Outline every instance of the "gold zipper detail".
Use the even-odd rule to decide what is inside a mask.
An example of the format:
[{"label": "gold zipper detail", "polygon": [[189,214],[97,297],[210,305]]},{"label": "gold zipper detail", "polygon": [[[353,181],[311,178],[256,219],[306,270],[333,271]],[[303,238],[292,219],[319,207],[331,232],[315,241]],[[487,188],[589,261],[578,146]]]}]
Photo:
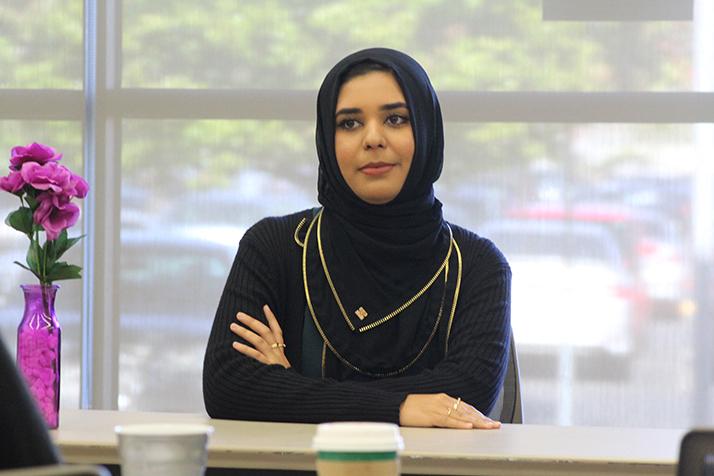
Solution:
[{"label": "gold zipper detail", "polygon": [[[322,364],[322,374],[324,379],[325,373],[326,348],[328,348],[344,365],[353,370],[364,375],[372,377],[388,377],[397,375],[402,373],[412,366],[423,354],[431,342],[437,331],[443,312],[443,307],[445,299],[448,273],[445,273],[444,290],[442,295],[440,307],[434,327],[427,341],[415,358],[402,368],[392,372],[376,373],[366,371],[359,368],[350,362],[339,353],[329,340],[323,330],[316,316],[315,311],[310,296],[307,275],[306,261],[307,259],[307,246],[303,246],[302,267],[304,288],[308,309],[315,325],[323,341]],[[450,319],[449,328],[453,319],[461,281],[461,272],[462,264],[460,254],[457,243],[451,235],[451,239],[450,250],[452,245],[457,249],[458,261],[459,266],[457,284],[454,295],[454,304],[452,307]],[[317,218],[315,216],[308,227],[304,243],[308,244],[310,234]]]},{"label": "gold zipper detail", "polygon": [[436,273],[419,292],[395,310],[378,320],[369,324],[359,328],[359,332],[364,332],[370,330],[379,325],[385,322],[406,309],[429,289],[442,271],[445,271],[445,283],[448,278],[448,261],[451,254],[453,239],[450,228],[449,226],[450,240],[450,246],[445,260],[439,268]]},{"label": "gold zipper detail", "polygon": [[325,373],[326,353],[326,344],[324,340],[323,342],[322,350],[321,367],[321,375],[324,380],[325,377]]},{"label": "gold zipper detail", "polygon": [[[378,320],[364,326],[358,328],[358,332],[365,332],[374,328],[386,322],[406,309],[424,294],[433,284],[437,278],[447,266],[451,255],[454,240],[452,231],[449,225],[447,224],[450,239],[449,246],[446,257],[435,273],[429,280],[417,293],[396,309]],[[323,269],[333,296],[341,312],[344,319],[352,332],[356,329],[349,319],[337,292],[326,264],[321,241],[321,230],[322,208],[317,217],[317,231],[318,249]],[[304,242],[307,243],[307,236]]]},{"label": "gold zipper detail", "polygon": [[[319,255],[326,278],[335,300],[345,320],[351,331],[356,329],[349,319],[342,303],[337,293],[330,274],[327,268],[322,246],[321,235],[321,228],[322,208],[317,216],[317,239]],[[308,242],[306,234],[305,243]]]},{"label": "gold zipper detail", "polygon": [[458,264],[456,287],[453,300],[452,307],[448,324],[447,328],[447,332],[445,346],[445,351],[444,355],[446,356],[448,352],[448,344],[456,308],[459,296],[462,276],[462,257],[460,249],[457,242],[454,240],[454,247],[455,247]]},{"label": "gold zipper detail", "polygon": [[294,232],[294,240],[300,247],[304,247],[305,246],[305,242],[300,242],[298,236],[300,230],[305,223],[306,222],[306,218],[302,218],[298,224]]}]

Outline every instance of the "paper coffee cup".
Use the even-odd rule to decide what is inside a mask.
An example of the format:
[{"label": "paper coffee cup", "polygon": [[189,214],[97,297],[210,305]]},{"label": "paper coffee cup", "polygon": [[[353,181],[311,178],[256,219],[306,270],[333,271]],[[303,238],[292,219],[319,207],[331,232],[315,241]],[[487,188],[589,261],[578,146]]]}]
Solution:
[{"label": "paper coffee cup", "polygon": [[317,458],[316,463],[318,476],[395,476],[400,474],[400,460],[399,455],[403,447],[403,441],[397,425],[385,423],[355,422],[327,423],[318,425],[316,434],[313,440],[313,447],[317,452]]},{"label": "paper coffee cup", "polygon": [[213,427],[200,424],[163,424],[139,424],[118,426],[114,428],[118,437],[122,476],[203,476],[206,468],[208,439],[213,431]]}]

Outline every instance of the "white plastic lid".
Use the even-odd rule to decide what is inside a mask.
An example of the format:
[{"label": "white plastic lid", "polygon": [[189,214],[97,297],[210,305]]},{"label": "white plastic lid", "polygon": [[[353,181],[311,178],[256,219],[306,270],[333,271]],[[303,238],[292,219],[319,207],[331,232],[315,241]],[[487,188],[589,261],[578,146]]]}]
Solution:
[{"label": "white plastic lid", "polygon": [[361,422],[319,423],[313,442],[313,448],[319,451],[332,452],[382,452],[401,451],[404,447],[398,425],[387,423]]},{"label": "white plastic lid", "polygon": [[116,434],[138,436],[176,436],[212,434],[214,430],[212,426],[201,424],[173,423],[150,423],[146,424],[133,424],[116,426],[115,429]]}]

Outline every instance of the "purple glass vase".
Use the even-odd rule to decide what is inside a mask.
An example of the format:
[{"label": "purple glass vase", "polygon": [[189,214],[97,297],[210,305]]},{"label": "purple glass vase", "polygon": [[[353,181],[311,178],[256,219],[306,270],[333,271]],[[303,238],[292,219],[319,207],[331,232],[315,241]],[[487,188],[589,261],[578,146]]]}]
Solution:
[{"label": "purple glass vase", "polygon": [[17,363],[36,402],[50,429],[58,428],[59,416],[60,367],[61,330],[55,314],[54,303],[58,285],[21,285],[25,299],[25,308],[23,318],[18,327],[17,342]]}]

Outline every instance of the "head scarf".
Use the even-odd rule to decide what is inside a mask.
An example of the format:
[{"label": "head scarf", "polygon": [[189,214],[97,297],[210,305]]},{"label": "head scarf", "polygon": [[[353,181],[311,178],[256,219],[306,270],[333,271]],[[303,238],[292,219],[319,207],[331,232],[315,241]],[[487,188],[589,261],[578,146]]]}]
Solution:
[{"label": "head scarf", "polygon": [[[370,313],[362,324],[375,320],[393,310],[416,293],[435,272],[444,260],[449,244],[448,232],[442,217],[441,203],[434,196],[433,183],[440,177],[443,161],[443,127],[439,103],[427,74],[417,62],[405,54],[391,49],[373,48],[351,54],[336,64],[326,76],[318,94],[316,143],[319,160],[318,199],[324,208],[321,232],[324,256],[336,289],[350,318],[354,319],[353,310],[362,307]],[[350,188],[341,174],[335,154],[335,116],[337,100],[346,74],[356,65],[367,61],[380,64],[391,70],[405,98],[409,112],[415,146],[413,159],[403,187],[395,198],[386,204],[374,205],[362,201]],[[316,296],[318,317],[344,352],[367,367],[380,368],[398,366],[425,332],[432,329],[435,316],[434,302],[439,301],[444,287],[436,284],[437,300],[426,295],[388,325],[380,326],[369,332],[375,337],[358,339],[345,323],[329,290],[320,285]],[[315,250],[309,249],[311,271],[319,275],[323,268],[314,265],[320,260]],[[381,347],[393,344],[389,352]]]},{"label": "head scarf", "polygon": [[[324,207],[342,215],[348,214],[357,225],[370,224],[396,229],[395,219],[413,224],[417,221],[430,223],[431,228],[438,228],[441,218],[439,202],[433,197],[433,183],[439,178],[443,163],[443,124],[438,100],[426,73],[417,62],[407,55],[397,51],[383,48],[374,48],[357,52],[338,62],[327,75],[320,89],[317,102],[317,116],[316,143],[319,160],[318,199]],[[370,60],[387,67],[393,72],[409,107],[415,146],[415,151],[410,170],[403,188],[393,201],[384,205],[371,205],[364,202],[350,189],[340,172],[335,153],[335,110],[344,75],[356,65]],[[417,214],[422,216],[427,211],[428,219],[412,217]],[[407,237],[406,243],[413,241]]]}]

